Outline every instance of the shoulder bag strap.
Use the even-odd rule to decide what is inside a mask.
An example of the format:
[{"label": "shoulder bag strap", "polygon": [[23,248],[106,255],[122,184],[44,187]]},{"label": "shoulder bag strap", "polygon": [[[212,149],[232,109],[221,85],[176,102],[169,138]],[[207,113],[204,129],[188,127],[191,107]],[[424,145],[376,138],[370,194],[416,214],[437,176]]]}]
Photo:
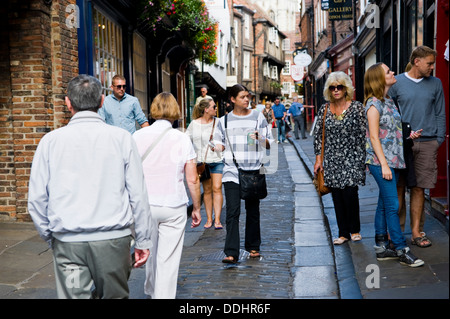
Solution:
[{"label": "shoulder bag strap", "polygon": [[172,127],[168,127],[167,129],[163,131],[149,147],[142,157],[141,156],[141,161],[143,162],[156,145],[160,142],[162,138],[166,133],[172,129]]},{"label": "shoulder bag strap", "polygon": [[324,150],[325,134],[325,121],[327,112],[328,104],[326,104],[325,107],[323,118],[322,136],[322,143],[321,152],[322,164],[324,160],[323,156],[324,154]]},{"label": "shoulder bag strap", "polygon": [[[208,142],[210,142],[212,140],[213,136],[215,121],[215,116],[213,119],[213,123],[211,132],[210,137]],[[209,148],[209,146],[208,144],[205,154],[204,163],[206,163],[206,159]]]},{"label": "shoulder bag strap", "polygon": [[227,129],[227,118],[228,114],[226,114],[225,117],[225,134],[229,144],[231,153],[232,153],[233,161],[238,170],[239,170],[239,167],[235,158],[233,150],[232,145],[229,139]]}]

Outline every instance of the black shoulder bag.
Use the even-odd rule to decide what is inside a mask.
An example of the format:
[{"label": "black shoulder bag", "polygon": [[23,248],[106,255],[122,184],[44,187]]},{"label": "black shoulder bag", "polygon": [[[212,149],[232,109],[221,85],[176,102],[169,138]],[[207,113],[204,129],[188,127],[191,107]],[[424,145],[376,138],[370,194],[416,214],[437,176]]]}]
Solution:
[{"label": "black shoulder bag", "polygon": [[225,115],[225,132],[231,152],[233,157],[233,161],[238,170],[239,185],[240,191],[240,198],[245,200],[248,199],[264,199],[267,195],[267,190],[266,179],[265,174],[262,174],[260,169],[256,170],[244,170],[239,167],[235,158],[232,146],[229,139],[227,131],[227,115]]}]

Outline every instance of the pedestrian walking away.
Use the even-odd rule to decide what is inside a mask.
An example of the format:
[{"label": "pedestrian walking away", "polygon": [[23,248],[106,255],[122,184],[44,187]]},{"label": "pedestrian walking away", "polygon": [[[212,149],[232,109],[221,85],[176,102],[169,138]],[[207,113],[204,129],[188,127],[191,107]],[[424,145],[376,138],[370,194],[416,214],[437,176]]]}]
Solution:
[{"label": "pedestrian walking away", "polygon": [[146,276],[144,290],[152,299],[175,299],[179,267],[183,246],[187,214],[187,205],[189,201],[184,183],[185,178],[193,203],[192,220],[191,227],[197,227],[201,223],[200,208],[200,184],[196,167],[196,160],[197,156],[191,141],[185,133],[172,128],[173,122],[180,118],[179,106],[172,93],[164,92],[156,96],[152,103],[150,111],[152,116],[156,121],[150,126],[133,133],[140,155],[144,158],[142,162],[151,214],[151,222],[154,228],[151,239],[152,248],[150,257],[146,265]]},{"label": "pedestrian walking away", "polygon": [[294,134],[296,139],[299,139],[299,130],[300,130],[302,138],[302,139],[306,139],[305,130],[305,113],[304,109],[303,104],[299,103],[298,101],[298,97],[294,97],[293,102],[288,111],[288,113],[290,113],[293,118],[294,126]]},{"label": "pedestrian walking away", "polygon": [[46,134],[39,143],[33,160],[29,185],[28,210],[40,235],[53,250],[57,294],[59,298],[93,298],[92,290],[95,285],[95,297],[104,298],[128,298],[129,290],[127,281],[131,270],[130,250],[132,241],[132,227],[135,234],[135,267],[140,267],[145,263],[149,254],[151,230],[149,223],[150,214],[147,193],[140,159],[136,145],[130,133],[122,129],[106,124],[97,113],[104,99],[100,82],[92,76],[80,75],[69,81],[65,103],[73,115],[68,125]]},{"label": "pedestrian walking away", "polygon": [[[314,152],[316,156],[314,167],[315,174],[320,170],[324,170],[324,184],[330,188],[334,205],[339,232],[339,237],[333,240],[333,244],[342,244],[351,239],[355,241],[361,240],[360,227],[358,185],[365,185],[365,142],[366,120],[362,103],[352,100],[354,92],[351,80],[344,72],[338,71],[330,74],[325,84],[324,97],[328,102],[322,105],[317,115],[317,121],[314,132]],[[325,138],[323,159],[321,156],[323,121],[325,121]],[[324,119],[325,108],[328,108]]]},{"label": "pedestrian walking away", "polygon": [[127,130],[132,134],[136,131],[136,122],[142,127],[149,126],[148,120],[143,112],[138,99],[135,97],[125,92],[126,88],[126,79],[121,75],[115,75],[112,80],[111,90],[113,94],[109,94],[105,99],[102,108],[100,108],[98,113],[106,122],[108,124],[120,127]]},{"label": "pedestrian walking away", "polygon": [[[217,107],[212,98],[205,98],[194,107],[193,116],[193,120],[188,127],[186,132],[192,141],[197,154],[197,162],[203,162],[209,167],[212,177],[202,181],[203,190],[204,192],[203,197],[207,219],[204,228],[208,229],[214,225],[214,228],[218,230],[223,228],[220,220],[223,203],[222,184],[223,164],[221,152],[217,152],[212,141],[213,134],[218,122],[215,116]],[[214,211],[214,221],[213,218],[213,209]]]},{"label": "pedestrian walking away", "polygon": [[[401,74],[396,77],[397,82],[389,89],[389,94],[399,106],[403,122],[409,123],[413,131],[422,130],[421,137],[414,141],[412,149],[416,184],[410,190],[410,218],[412,234],[411,240],[413,244],[423,248],[431,246],[431,241],[423,230],[425,216],[424,212],[425,190],[434,188],[437,181],[437,155],[439,147],[445,141],[446,127],[445,100],[441,80],[432,76],[437,53],[429,47],[419,45],[411,54],[409,63],[411,67],[409,71]],[[406,217],[406,210],[400,209],[400,219],[403,229]],[[405,191],[405,181],[399,184],[398,192],[402,195]],[[405,205],[402,200],[401,206]]]},{"label": "pedestrian walking away", "polygon": [[274,118],[275,116],[277,129],[278,137],[277,142],[279,143],[284,142],[282,143],[287,143],[286,136],[285,119],[287,115],[287,111],[284,105],[280,103],[280,99],[278,96],[275,100],[273,107],[272,105],[273,113]]},{"label": "pedestrian walking away", "polygon": [[[403,150],[403,139],[401,117],[392,99],[387,97],[387,92],[396,81],[394,74],[384,63],[377,63],[368,68],[365,74],[364,80],[365,108],[367,116],[366,151],[366,163],[379,188],[379,195],[375,218],[375,249],[378,260],[398,258],[402,264],[412,267],[422,266],[424,262],[412,254],[403,236],[398,215],[399,204],[397,192],[397,183],[399,176],[399,171],[406,168]],[[411,138],[419,138],[420,132],[411,134]],[[390,236],[394,249],[392,249],[387,235]]]},{"label": "pedestrian walking away", "polygon": [[[234,158],[241,169],[247,171],[256,171],[262,168],[262,160],[265,150],[270,148],[270,144],[273,140],[271,130],[263,114],[254,110],[248,109],[249,99],[249,92],[247,88],[237,83],[229,91],[230,100],[234,107],[233,111],[220,119],[214,135],[214,143],[219,150],[224,151],[224,164],[223,179],[226,201],[226,235],[224,251],[226,256],[223,260],[224,263],[234,263],[238,262],[240,248],[239,221],[241,202],[239,179],[239,173],[235,163]],[[246,216],[245,239],[245,249],[250,253],[250,257],[256,258],[260,256],[260,247],[261,241],[259,199],[245,199]]]}]

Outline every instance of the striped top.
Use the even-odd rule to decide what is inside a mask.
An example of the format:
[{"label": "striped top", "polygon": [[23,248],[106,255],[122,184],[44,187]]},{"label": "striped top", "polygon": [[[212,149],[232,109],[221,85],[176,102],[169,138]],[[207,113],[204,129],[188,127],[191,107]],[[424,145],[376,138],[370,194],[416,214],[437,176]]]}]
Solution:
[{"label": "striped top", "polygon": [[[273,142],[273,137],[271,129],[262,113],[252,110],[249,115],[241,116],[237,116],[232,112],[228,114],[227,129],[225,132],[225,116],[221,117],[216,127],[213,139],[215,145],[224,145],[225,149],[223,153],[224,160],[223,182],[232,182],[239,183],[238,178],[238,171],[233,161],[233,157],[230,148],[230,144],[239,167],[244,170],[255,170],[260,169],[266,155],[266,150],[259,141],[254,141],[254,145],[249,145],[247,141],[248,134],[257,130],[260,137],[263,137],[269,140],[269,144]],[[226,135],[228,133],[228,139]]]}]

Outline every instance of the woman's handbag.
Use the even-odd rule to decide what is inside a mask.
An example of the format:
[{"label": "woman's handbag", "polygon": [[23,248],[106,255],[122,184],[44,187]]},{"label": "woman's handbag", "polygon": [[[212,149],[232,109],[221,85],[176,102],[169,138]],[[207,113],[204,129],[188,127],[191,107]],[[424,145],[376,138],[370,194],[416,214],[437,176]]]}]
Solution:
[{"label": "woman's handbag", "polygon": [[[197,164],[197,171],[200,181],[202,182],[211,178],[210,168],[208,164],[206,163],[206,159],[209,148],[209,146],[208,145],[205,155],[204,162],[198,163]],[[213,136],[215,122],[215,118],[213,119],[213,123],[212,130],[210,136],[209,141],[211,141]]]},{"label": "woman's handbag", "polygon": [[267,189],[266,178],[265,174],[260,172],[264,170],[262,168],[257,170],[244,170],[239,167],[235,158],[231,143],[230,143],[227,132],[227,115],[225,115],[225,129],[227,138],[233,158],[233,161],[238,170],[239,185],[240,193],[240,198],[245,200],[248,199],[264,199],[267,195]]},{"label": "woman's handbag", "polygon": [[[324,183],[324,171],[322,170],[318,170],[317,174],[315,174],[313,181],[314,184],[319,195],[322,196],[327,194],[331,192],[331,191]],[[323,162],[324,150],[325,130],[325,121],[328,105],[326,105],[323,117],[322,137],[321,158]]]},{"label": "woman's handbag", "polygon": [[200,181],[202,182],[210,178],[211,178],[209,165],[203,162],[201,163],[197,163],[197,171]]}]

